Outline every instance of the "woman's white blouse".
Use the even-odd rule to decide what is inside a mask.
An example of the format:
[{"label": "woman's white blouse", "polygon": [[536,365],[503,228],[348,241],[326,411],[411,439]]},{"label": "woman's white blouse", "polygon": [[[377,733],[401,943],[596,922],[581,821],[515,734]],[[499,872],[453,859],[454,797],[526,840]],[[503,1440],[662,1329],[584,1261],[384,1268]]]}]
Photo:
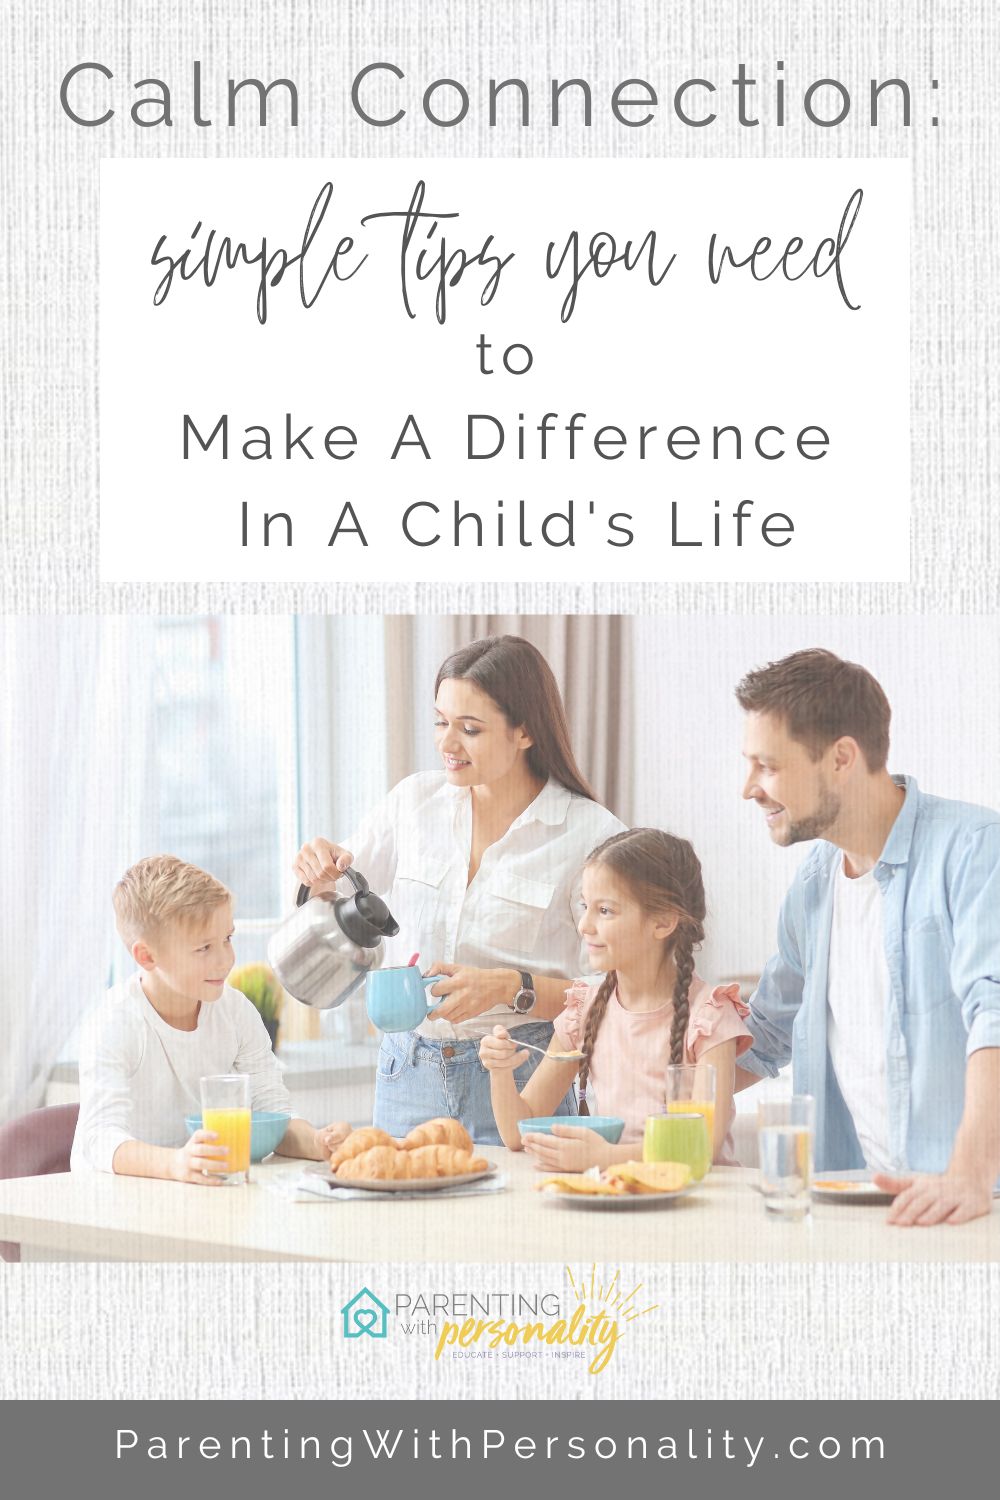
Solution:
[{"label": "woman's white blouse", "polygon": [[[592,848],[625,826],[606,809],[550,780],[503,836],[486,850],[473,881],[467,883],[472,841],[471,789],[449,785],[443,772],[417,773],[398,784],[344,844],[373,889],[386,900],[401,929],[397,937],[386,941],[386,966],[404,964],[416,950],[421,970],[438,961],[484,968],[507,967],[526,970],[536,977],[574,977],[584,972],[578,923],[582,869]],[[523,1021],[504,1005],[461,1023],[427,1021],[420,1033],[438,1039],[482,1037],[499,1021],[508,1026]]]}]

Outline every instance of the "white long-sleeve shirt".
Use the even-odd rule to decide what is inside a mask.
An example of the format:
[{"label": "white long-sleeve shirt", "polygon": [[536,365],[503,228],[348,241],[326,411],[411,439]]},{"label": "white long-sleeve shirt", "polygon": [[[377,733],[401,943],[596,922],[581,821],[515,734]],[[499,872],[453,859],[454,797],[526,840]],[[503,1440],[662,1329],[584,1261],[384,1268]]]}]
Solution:
[{"label": "white long-sleeve shirt", "polygon": [[[502,837],[486,849],[473,881],[467,880],[473,838],[471,789],[450,785],[441,771],[411,775],[396,786],[343,845],[353,854],[355,867],[386,902],[399,925],[398,937],[386,941],[385,966],[405,964],[417,949],[422,970],[437,961],[485,968],[504,967],[530,972],[533,977],[575,977],[584,970],[578,925],[582,870],[592,849],[624,826],[609,810],[550,779]],[[482,1037],[499,1021],[508,1026],[537,1019],[531,1015],[519,1017],[504,1006],[457,1024],[430,1020],[418,1028],[422,1034],[439,1040]]]},{"label": "white long-sleeve shirt", "polygon": [[201,1113],[199,1082],[202,1077],[236,1072],[250,1075],[253,1109],[290,1112],[290,1100],[265,1028],[255,1008],[241,992],[226,986],[218,1000],[201,1004],[196,1030],[187,1033],[169,1025],[145,998],[138,974],[112,988],[83,1028],[79,1057],[80,1115],[71,1155],[71,1170],[111,1170],[116,1148],[130,1140],[176,1148],[188,1139],[185,1116]]}]

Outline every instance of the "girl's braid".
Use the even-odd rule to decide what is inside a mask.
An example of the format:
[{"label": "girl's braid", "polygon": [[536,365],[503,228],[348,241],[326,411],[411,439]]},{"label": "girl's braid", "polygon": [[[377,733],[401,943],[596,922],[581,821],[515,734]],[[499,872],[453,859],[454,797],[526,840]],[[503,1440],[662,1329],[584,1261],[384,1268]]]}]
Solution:
[{"label": "girl's braid", "polygon": [[605,1015],[611,997],[617,985],[617,973],[612,970],[606,974],[593,1001],[588,1009],[581,1049],[585,1053],[578,1073],[579,1091],[579,1113],[583,1115],[590,1114],[586,1101],[586,1093],[592,1054],[598,1031]]},{"label": "girl's braid", "polygon": [[688,926],[679,929],[673,952],[676,974],[673,997],[673,1014],[670,1041],[670,1060],[673,1065],[684,1061],[684,1045],[689,1016],[689,992],[694,972],[694,955],[695,935]]},{"label": "girl's braid", "polygon": [[672,849],[673,872],[676,883],[676,909],[679,915],[672,951],[675,968],[675,980],[673,998],[673,1014],[670,1043],[672,1065],[682,1063],[684,1059],[684,1046],[689,1017],[689,993],[694,973],[694,954],[704,940],[705,899],[700,864],[690,844],[682,840],[675,840]]}]

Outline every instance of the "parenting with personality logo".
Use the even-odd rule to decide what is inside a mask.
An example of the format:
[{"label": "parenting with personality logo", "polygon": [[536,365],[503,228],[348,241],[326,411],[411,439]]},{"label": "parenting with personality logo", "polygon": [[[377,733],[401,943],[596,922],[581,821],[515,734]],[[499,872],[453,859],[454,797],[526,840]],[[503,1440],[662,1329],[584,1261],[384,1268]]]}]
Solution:
[{"label": "parenting with personality logo", "polygon": [[609,1277],[593,1263],[586,1274],[565,1268],[566,1285],[562,1292],[530,1294],[514,1291],[466,1291],[396,1292],[392,1309],[365,1286],[341,1308],[345,1338],[387,1337],[389,1315],[395,1313],[395,1332],[404,1337],[422,1336],[433,1339],[433,1359],[585,1358],[589,1374],[598,1374],[607,1368],[630,1323],[657,1310],[658,1304],[639,1306],[640,1282],[626,1291],[619,1268]]},{"label": "parenting with personality logo", "polygon": [[341,1308],[344,1338],[357,1338],[367,1335],[373,1338],[387,1338],[390,1308],[368,1288],[364,1287]]},{"label": "parenting with personality logo", "polygon": [[455,1356],[461,1351],[473,1351],[488,1355],[514,1350],[544,1352],[565,1356],[576,1352],[588,1360],[588,1372],[595,1375],[606,1369],[629,1323],[656,1310],[658,1303],[641,1309],[635,1301],[642,1282],[626,1292],[620,1284],[620,1268],[606,1284],[593,1262],[588,1276],[564,1268],[570,1292],[566,1309],[560,1302],[556,1314],[543,1321],[469,1315],[461,1321],[450,1320],[443,1322],[434,1353],[438,1360],[450,1349]]}]

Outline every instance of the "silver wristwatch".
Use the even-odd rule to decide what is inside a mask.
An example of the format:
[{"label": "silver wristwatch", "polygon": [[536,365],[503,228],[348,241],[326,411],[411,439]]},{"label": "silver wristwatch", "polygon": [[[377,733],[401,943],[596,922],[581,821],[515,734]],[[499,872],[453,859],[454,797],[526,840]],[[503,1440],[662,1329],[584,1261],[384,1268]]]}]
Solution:
[{"label": "silver wristwatch", "polygon": [[517,1015],[526,1015],[535,1007],[537,997],[532,976],[528,971],[519,971],[521,984],[519,989],[510,1003],[510,1007]]}]

